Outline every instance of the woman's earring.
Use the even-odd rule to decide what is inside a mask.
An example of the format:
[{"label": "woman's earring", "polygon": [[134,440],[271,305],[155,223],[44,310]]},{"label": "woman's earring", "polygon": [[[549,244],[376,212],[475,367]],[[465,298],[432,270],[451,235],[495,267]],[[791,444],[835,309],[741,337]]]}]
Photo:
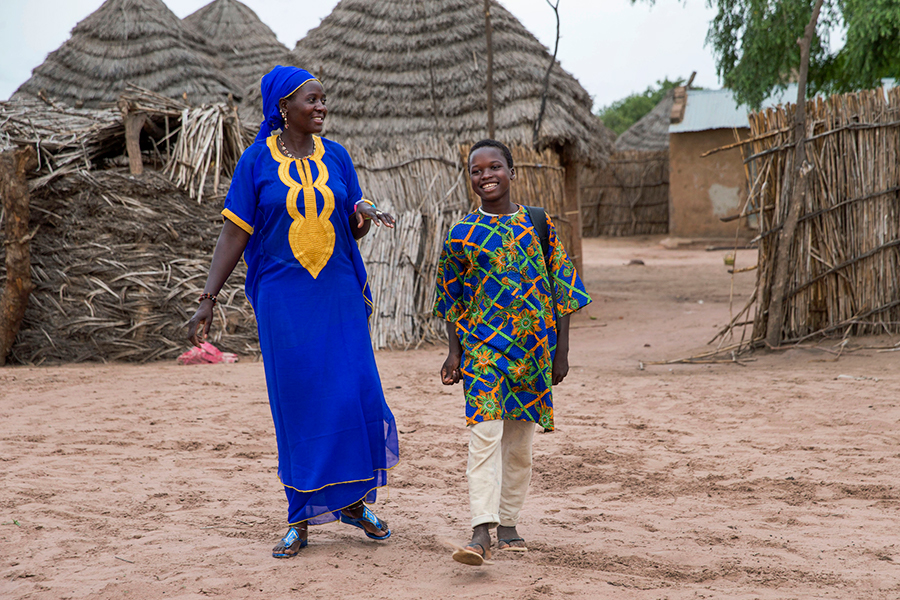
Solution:
[{"label": "woman's earring", "polygon": [[287,120],[287,114],[285,110],[282,110],[281,113],[282,118],[284,122],[284,129],[287,129],[289,126]]}]

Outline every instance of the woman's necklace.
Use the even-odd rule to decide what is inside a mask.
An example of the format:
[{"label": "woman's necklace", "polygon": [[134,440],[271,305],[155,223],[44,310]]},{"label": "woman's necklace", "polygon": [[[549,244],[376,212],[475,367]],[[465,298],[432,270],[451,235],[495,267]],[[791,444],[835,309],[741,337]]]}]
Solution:
[{"label": "woman's necklace", "polygon": [[290,152],[288,151],[280,133],[277,138],[281,152],[289,158],[299,160],[308,159],[314,152],[302,157],[296,157]]}]

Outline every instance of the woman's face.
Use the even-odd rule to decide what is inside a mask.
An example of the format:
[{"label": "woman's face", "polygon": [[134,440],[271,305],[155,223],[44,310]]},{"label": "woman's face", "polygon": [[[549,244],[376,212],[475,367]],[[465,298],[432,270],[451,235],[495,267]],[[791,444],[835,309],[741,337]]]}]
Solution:
[{"label": "woman's face", "polygon": [[321,132],[324,126],[324,121],[327,114],[326,97],[322,85],[317,81],[313,80],[304,84],[289,97],[281,100],[281,107],[287,114],[288,130],[298,133],[311,134],[317,134]]}]

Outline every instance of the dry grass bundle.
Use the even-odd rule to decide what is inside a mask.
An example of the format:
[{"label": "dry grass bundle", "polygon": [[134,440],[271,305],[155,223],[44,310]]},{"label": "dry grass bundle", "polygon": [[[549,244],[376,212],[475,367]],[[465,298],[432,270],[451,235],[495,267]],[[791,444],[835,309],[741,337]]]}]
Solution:
[{"label": "dry grass bundle", "polygon": [[203,39],[185,27],[161,0],[106,0],[102,6],[75,26],[70,38],[33,71],[33,75],[16,92],[12,98],[27,96],[36,97],[43,92],[50,97],[69,105],[93,108],[114,104],[128,81],[169,97],[185,98],[192,103],[224,101],[231,95],[238,99],[242,96],[240,87],[221,71],[215,59],[209,55]]},{"label": "dry grass bundle", "polygon": [[[333,139],[383,151],[393,145],[392,140],[429,141],[437,135],[455,143],[472,143],[487,136],[485,81],[486,76],[484,7],[482,2],[454,0],[381,0],[342,0],[328,17],[299,41],[293,52],[293,62],[322,79],[331,100],[327,134]],[[543,78],[552,57],[548,50],[501,5],[492,1],[494,97],[496,137],[509,145],[531,146],[534,125],[540,109]],[[577,80],[556,64],[551,74],[546,110],[538,140],[542,148],[570,147],[576,160],[603,163],[611,149],[613,136],[591,112],[592,100]],[[242,116],[249,122],[261,121],[259,90],[255,90],[242,107]]]},{"label": "dry grass bundle", "polygon": [[664,233],[668,232],[669,212],[669,159],[668,150],[656,151],[632,151],[617,152],[611,155],[607,169],[587,168],[583,171],[581,184],[583,233],[584,237],[609,236],[621,236]]},{"label": "dry grass bundle", "polygon": [[[832,334],[855,335],[883,332],[900,332],[900,167],[900,88],[886,93],[881,89],[819,99],[807,104],[807,173],[809,189],[795,236],[782,339],[787,343],[802,341],[814,336]],[[750,195],[744,214],[757,213],[760,225],[757,292],[721,334],[732,334],[735,328],[752,326],[751,343],[758,344],[766,338],[767,313],[771,292],[777,234],[787,213],[788,185],[792,170],[793,145],[790,131],[794,107],[790,106],[765,110],[750,117]]]},{"label": "dry grass bundle", "polygon": [[[188,348],[185,325],[201,293],[213,248],[221,227],[220,206],[199,205],[152,170],[139,177],[108,171],[79,171],[57,179],[32,194],[32,223],[40,227],[32,242],[32,267],[35,289],[9,360],[14,363],[69,362],[123,360],[140,362],[174,357]],[[245,354],[258,353],[255,321],[243,291],[242,263],[221,293],[213,342],[227,350]]]},{"label": "dry grass bundle", "polygon": [[261,77],[276,65],[290,64],[289,50],[278,41],[272,30],[261,21],[253,10],[237,0],[214,0],[183,20],[184,24],[205,40],[207,46],[219,59],[224,72],[242,88],[257,84]]},{"label": "dry grass bundle", "polygon": [[177,141],[164,172],[175,184],[187,190],[191,198],[196,198],[199,204],[202,200],[206,180],[211,168],[213,175],[213,189],[217,190],[219,186],[220,174],[232,175],[243,150],[253,141],[249,134],[242,126],[236,110],[232,105],[214,104],[191,109],[184,109],[181,115]]}]

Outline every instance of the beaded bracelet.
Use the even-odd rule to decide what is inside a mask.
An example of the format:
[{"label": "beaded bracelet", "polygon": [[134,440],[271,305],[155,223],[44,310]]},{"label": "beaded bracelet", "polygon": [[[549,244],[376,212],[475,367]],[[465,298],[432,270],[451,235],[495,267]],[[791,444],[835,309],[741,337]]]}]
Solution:
[{"label": "beaded bracelet", "polygon": [[[371,201],[367,199],[363,198],[356,202],[354,208],[354,214],[358,208],[359,204],[366,203],[373,207],[377,212],[377,206]],[[369,220],[372,218],[364,215],[364,220]]]},{"label": "beaded bracelet", "polygon": [[217,296],[213,294],[203,292],[198,299],[198,303],[202,303],[202,301],[208,299],[212,301],[212,302],[214,306],[217,302]]}]

